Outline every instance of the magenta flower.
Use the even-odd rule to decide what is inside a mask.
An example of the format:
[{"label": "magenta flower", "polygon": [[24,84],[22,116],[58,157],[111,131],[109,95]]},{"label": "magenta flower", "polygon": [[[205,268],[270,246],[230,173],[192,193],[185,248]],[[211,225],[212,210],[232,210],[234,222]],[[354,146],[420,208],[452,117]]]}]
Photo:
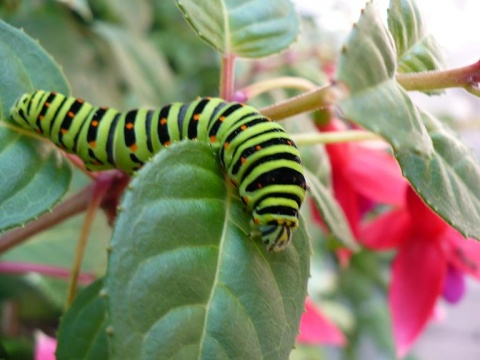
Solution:
[{"label": "magenta flower", "polygon": [[[330,160],[332,171],[332,184],[335,197],[341,206],[348,220],[354,235],[358,238],[360,221],[364,214],[377,203],[390,204],[401,207],[404,203],[404,193],[407,183],[402,177],[398,164],[393,157],[383,150],[370,148],[357,143],[339,143],[326,145],[326,149]],[[321,128],[322,131],[342,131],[345,126],[338,120],[334,119],[326,126]],[[314,219],[321,223],[321,215],[314,209]]]},{"label": "magenta flower", "polygon": [[316,344],[342,346],[345,345],[346,341],[343,333],[339,330],[335,324],[325,317],[311,299],[307,298],[305,304],[306,311],[301,318],[299,334],[297,337],[297,342],[307,344]]},{"label": "magenta flower", "polygon": [[49,336],[40,331],[35,332],[35,360],[55,360],[55,352],[57,343],[56,339]]},{"label": "magenta flower", "polygon": [[393,263],[392,276],[388,299],[393,323],[393,334],[398,356],[403,357],[420,334],[433,314],[437,300],[443,294],[446,299],[454,302],[459,300],[464,291],[463,274],[469,274],[480,280],[480,243],[466,239],[436,214],[428,208],[412,188],[408,187],[406,193],[406,207],[392,211],[378,217],[369,223],[362,229],[360,238],[363,245],[376,250],[398,249]]}]

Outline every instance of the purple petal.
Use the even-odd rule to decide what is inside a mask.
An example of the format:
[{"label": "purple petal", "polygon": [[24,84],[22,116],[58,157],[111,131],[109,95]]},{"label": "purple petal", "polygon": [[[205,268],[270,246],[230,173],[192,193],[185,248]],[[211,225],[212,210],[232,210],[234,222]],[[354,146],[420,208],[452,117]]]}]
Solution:
[{"label": "purple petal", "polygon": [[464,275],[461,271],[454,267],[448,265],[447,273],[445,279],[443,292],[443,296],[445,300],[453,304],[459,302],[463,296],[465,291],[465,279]]}]

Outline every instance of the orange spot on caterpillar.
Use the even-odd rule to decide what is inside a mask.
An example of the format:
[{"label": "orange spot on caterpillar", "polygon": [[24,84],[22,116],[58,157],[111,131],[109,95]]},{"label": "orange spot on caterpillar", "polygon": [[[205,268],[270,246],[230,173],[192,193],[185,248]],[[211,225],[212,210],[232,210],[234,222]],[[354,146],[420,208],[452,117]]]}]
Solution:
[{"label": "orange spot on caterpillar", "polygon": [[68,111],[67,115],[71,118],[72,118],[76,115],[71,111]]},{"label": "orange spot on caterpillar", "polygon": [[198,121],[200,118],[200,114],[196,114],[193,116],[193,120],[195,121]]},{"label": "orange spot on caterpillar", "polygon": [[239,128],[243,131],[247,129],[247,126],[245,125],[243,125]]},{"label": "orange spot on caterpillar", "polygon": [[244,164],[245,164],[246,160],[247,160],[246,157],[241,157],[241,163]]},{"label": "orange spot on caterpillar", "polygon": [[257,188],[260,189],[264,186],[260,183],[257,183]]},{"label": "orange spot on caterpillar", "polygon": [[167,122],[167,117],[166,119],[165,117],[161,119],[160,122],[161,125],[165,125]]},{"label": "orange spot on caterpillar", "polygon": [[134,152],[138,150],[138,148],[137,144],[133,144],[129,147],[130,149],[130,150]]},{"label": "orange spot on caterpillar", "polygon": [[37,133],[42,134],[42,132],[40,128],[37,128],[36,131]]},{"label": "orange spot on caterpillar", "polygon": [[91,123],[91,126],[96,127],[98,126],[99,122],[97,120],[93,120]]},{"label": "orange spot on caterpillar", "polygon": [[61,127],[61,132],[62,134],[66,134],[68,131],[68,129],[62,128]]},{"label": "orange spot on caterpillar", "polygon": [[258,151],[261,150],[262,147],[260,145],[256,145],[255,149]]},{"label": "orange spot on caterpillar", "polygon": [[288,139],[287,144],[291,146],[293,145],[293,142],[290,140],[289,141]]},{"label": "orange spot on caterpillar", "polygon": [[43,115],[39,115],[39,119],[42,120],[43,120],[45,116]]},{"label": "orange spot on caterpillar", "polygon": [[89,144],[91,148],[95,148],[96,146],[96,142],[94,141],[90,141]]},{"label": "orange spot on caterpillar", "polygon": [[250,199],[246,196],[244,196],[243,199],[244,203],[247,204],[248,204],[249,200]]},{"label": "orange spot on caterpillar", "polygon": [[220,116],[219,119],[220,122],[223,122],[225,120],[225,116]]},{"label": "orange spot on caterpillar", "polygon": [[254,218],[253,221],[254,223],[258,225],[260,222],[258,218]]},{"label": "orange spot on caterpillar", "polygon": [[166,141],[163,145],[166,147],[170,146],[171,142],[170,141]]},{"label": "orange spot on caterpillar", "polygon": [[82,99],[77,99],[77,102],[80,103],[84,103],[84,100]]},{"label": "orange spot on caterpillar", "polygon": [[209,137],[211,143],[212,141],[212,143],[216,142],[216,137],[217,136],[213,135]]},{"label": "orange spot on caterpillar", "polygon": [[229,146],[229,144],[230,143],[226,142],[224,144],[224,149],[227,150]]},{"label": "orange spot on caterpillar", "polygon": [[133,129],[134,126],[133,123],[126,123],[125,125],[126,129],[130,130]]},{"label": "orange spot on caterpillar", "polygon": [[49,107],[50,106],[50,102],[45,102],[44,105],[45,107]]}]

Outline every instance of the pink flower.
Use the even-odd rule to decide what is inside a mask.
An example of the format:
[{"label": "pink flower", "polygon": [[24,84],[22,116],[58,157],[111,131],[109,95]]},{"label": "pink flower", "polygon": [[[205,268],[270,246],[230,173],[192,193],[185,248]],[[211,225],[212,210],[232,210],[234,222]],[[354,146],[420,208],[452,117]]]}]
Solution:
[{"label": "pink flower", "polygon": [[345,345],[346,341],[344,335],[336,326],[336,325],[323,315],[316,305],[308,297],[305,302],[306,311],[301,318],[299,335],[297,337],[297,342],[308,344],[324,344],[340,346]]},{"label": "pink flower", "polygon": [[[377,149],[373,149],[357,143],[338,143],[326,145],[326,149],[330,160],[332,171],[332,184],[335,197],[341,206],[348,220],[354,235],[358,238],[360,219],[376,203],[390,204],[400,206],[404,204],[404,193],[407,183],[401,175],[400,169],[394,158],[385,151]],[[328,125],[321,128],[322,131],[340,131],[346,127],[338,120],[334,119]],[[315,209],[314,216],[317,221],[322,222],[319,214]]]},{"label": "pink flower", "polygon": [[362,229],[360,238],[363,245],[378,250],[397,248],[398,252],[393,262],[392,279],[389,291],[389,306],[393,321],[393,333],[398,357],[404,357],[433,314],[437,300],[443,294],[452,301],[458,301],[463,293],[463,274],[469,274],[480,279],[480,243],[465,239],[436,214],[428,208],[412,188],[408,186],[406,194],[406,207],[383,214],[369,223]]},{"label": "pink flower", "polygon": [[35,360],[55,360],[55,352],[57,343],[56,339],[49,336],[38,330],[35,334]]}]

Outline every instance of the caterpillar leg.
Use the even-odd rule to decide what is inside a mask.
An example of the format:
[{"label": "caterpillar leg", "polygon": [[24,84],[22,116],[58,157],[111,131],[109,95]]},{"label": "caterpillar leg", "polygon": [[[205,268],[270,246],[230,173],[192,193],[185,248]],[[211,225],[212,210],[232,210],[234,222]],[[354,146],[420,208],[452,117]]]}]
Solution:
[{"label": "caterpillar leg", "polygon": [[266,246],[268,251],[272,251],[277,252],[285,249],[290,242],[292,237],[292,232],[293,228],[289,226],[285,225],[273,224],[268,225],[262,225],[258,226],[255,230],[250,233],[250,236],[259,235]]}]

